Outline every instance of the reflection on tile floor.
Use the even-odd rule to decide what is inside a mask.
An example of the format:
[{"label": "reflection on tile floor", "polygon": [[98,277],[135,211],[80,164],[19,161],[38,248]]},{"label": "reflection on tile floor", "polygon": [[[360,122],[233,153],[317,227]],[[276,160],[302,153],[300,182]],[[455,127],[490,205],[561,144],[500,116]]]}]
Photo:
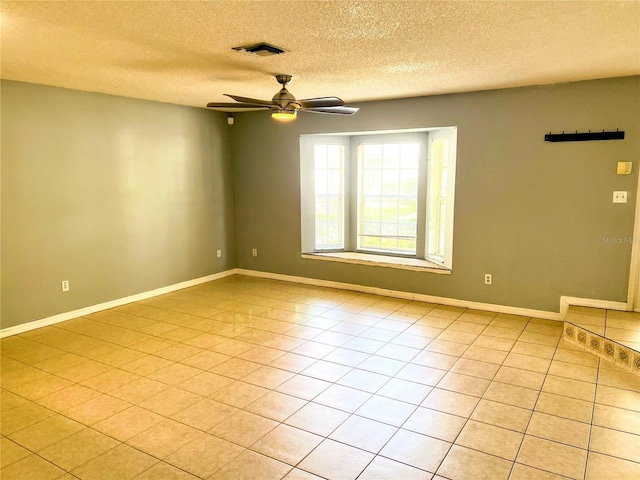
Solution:
[{"label": "reflection on tile floor", "polygon": [[10,337],[1,340],[2,370],[1,479],[268,479],[556,479],[640,479],[640,378],[562,341],[562,322],[476,311],[277,281],[235,276]]}]

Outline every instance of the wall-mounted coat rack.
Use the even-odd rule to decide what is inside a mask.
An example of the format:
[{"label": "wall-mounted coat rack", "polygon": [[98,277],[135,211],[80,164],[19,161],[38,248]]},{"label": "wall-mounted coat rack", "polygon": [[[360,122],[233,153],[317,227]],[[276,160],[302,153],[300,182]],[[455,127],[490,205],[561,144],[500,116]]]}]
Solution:
[{"label": "wall-mounted coat rack", "polygon": [[562,133],[554,134],[550,133],[545,135],[544,140],[548,142],[570,142],[581,141],[604,140],[619,140],[624,139],[625,133],[624,131],[606,131],[602,130],[601,132],[590,132],[592,131],[578,133],[577,131],[574,133],[566,133],[563,131]]}]

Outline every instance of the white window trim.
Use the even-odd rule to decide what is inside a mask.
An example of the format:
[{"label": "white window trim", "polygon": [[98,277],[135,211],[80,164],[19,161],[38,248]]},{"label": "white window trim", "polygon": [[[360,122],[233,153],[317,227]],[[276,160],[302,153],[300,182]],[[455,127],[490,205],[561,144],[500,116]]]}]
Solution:
[{"label": "white window trim", "polygon": [[[455,193],[455,177],[457,134],[457,127],[440,127],[434,128],[378,132],[363,132],[301,135],[300,141],[301,231],[301,250],[303,258],[308,259],[362,264],[438,273],[451,273],[453,258],[453,217]],[[411,140],[408,134],[426,134],[430,137],[424,143],[430,146],[432,138],[448,136],[452,139],[449,160],[449,174],[446,229],[445,234],[445,256],[443,265],[428,258],[428,237],[426,230],[429,223],[427,202],[428,196],[427,177],[428,163],[421,160],[421,183],[418,199],[419,205],[418,216],[424,220],[418,222],[418,243],[416,255],[412,256],[379,253],[356,250],[355,235],[351,234],[357,230],[357,216],[351,213],[357,209],[357,146],[366,136],[377,135],[376,141]],[[349,187],[344,200],[353,207],[345,206],[344,237],[345,250],[332,251],[328,250],[315,251],[315,207],[314,162],[308,160],[313,158],[313,148],[316,143],[341,144],[345,149],[345,184]],[[426,154],[430,155],[429,147]]]}]

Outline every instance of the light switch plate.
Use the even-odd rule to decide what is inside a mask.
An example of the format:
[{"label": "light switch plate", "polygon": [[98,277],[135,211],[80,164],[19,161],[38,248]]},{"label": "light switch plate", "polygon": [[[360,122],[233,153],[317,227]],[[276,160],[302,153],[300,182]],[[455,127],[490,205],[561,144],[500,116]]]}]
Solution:
[{"label": "light switch plate", "polygon": [[613,203],[627,203],[627,191],[614,191],[613,194]]},{"label": "light switch plate", "polygon": [[632,168],[632,162],[618,162],[617,165],[617,174],[622,175],[626,175],[631,174]]}]

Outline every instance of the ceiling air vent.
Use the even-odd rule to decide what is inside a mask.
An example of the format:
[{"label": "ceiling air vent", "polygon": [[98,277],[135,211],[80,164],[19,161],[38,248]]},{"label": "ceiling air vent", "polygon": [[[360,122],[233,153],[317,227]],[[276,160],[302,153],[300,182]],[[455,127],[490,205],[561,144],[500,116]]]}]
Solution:
[{"label": "ceiling air vent", "polygon": [[243,46],[233,47],[233,50],[255,54],[259,56],[265,56],[278,55],[286,52],[286,50],[276,46],[266,43],[258,43],[260,44],[255,44]]}]

